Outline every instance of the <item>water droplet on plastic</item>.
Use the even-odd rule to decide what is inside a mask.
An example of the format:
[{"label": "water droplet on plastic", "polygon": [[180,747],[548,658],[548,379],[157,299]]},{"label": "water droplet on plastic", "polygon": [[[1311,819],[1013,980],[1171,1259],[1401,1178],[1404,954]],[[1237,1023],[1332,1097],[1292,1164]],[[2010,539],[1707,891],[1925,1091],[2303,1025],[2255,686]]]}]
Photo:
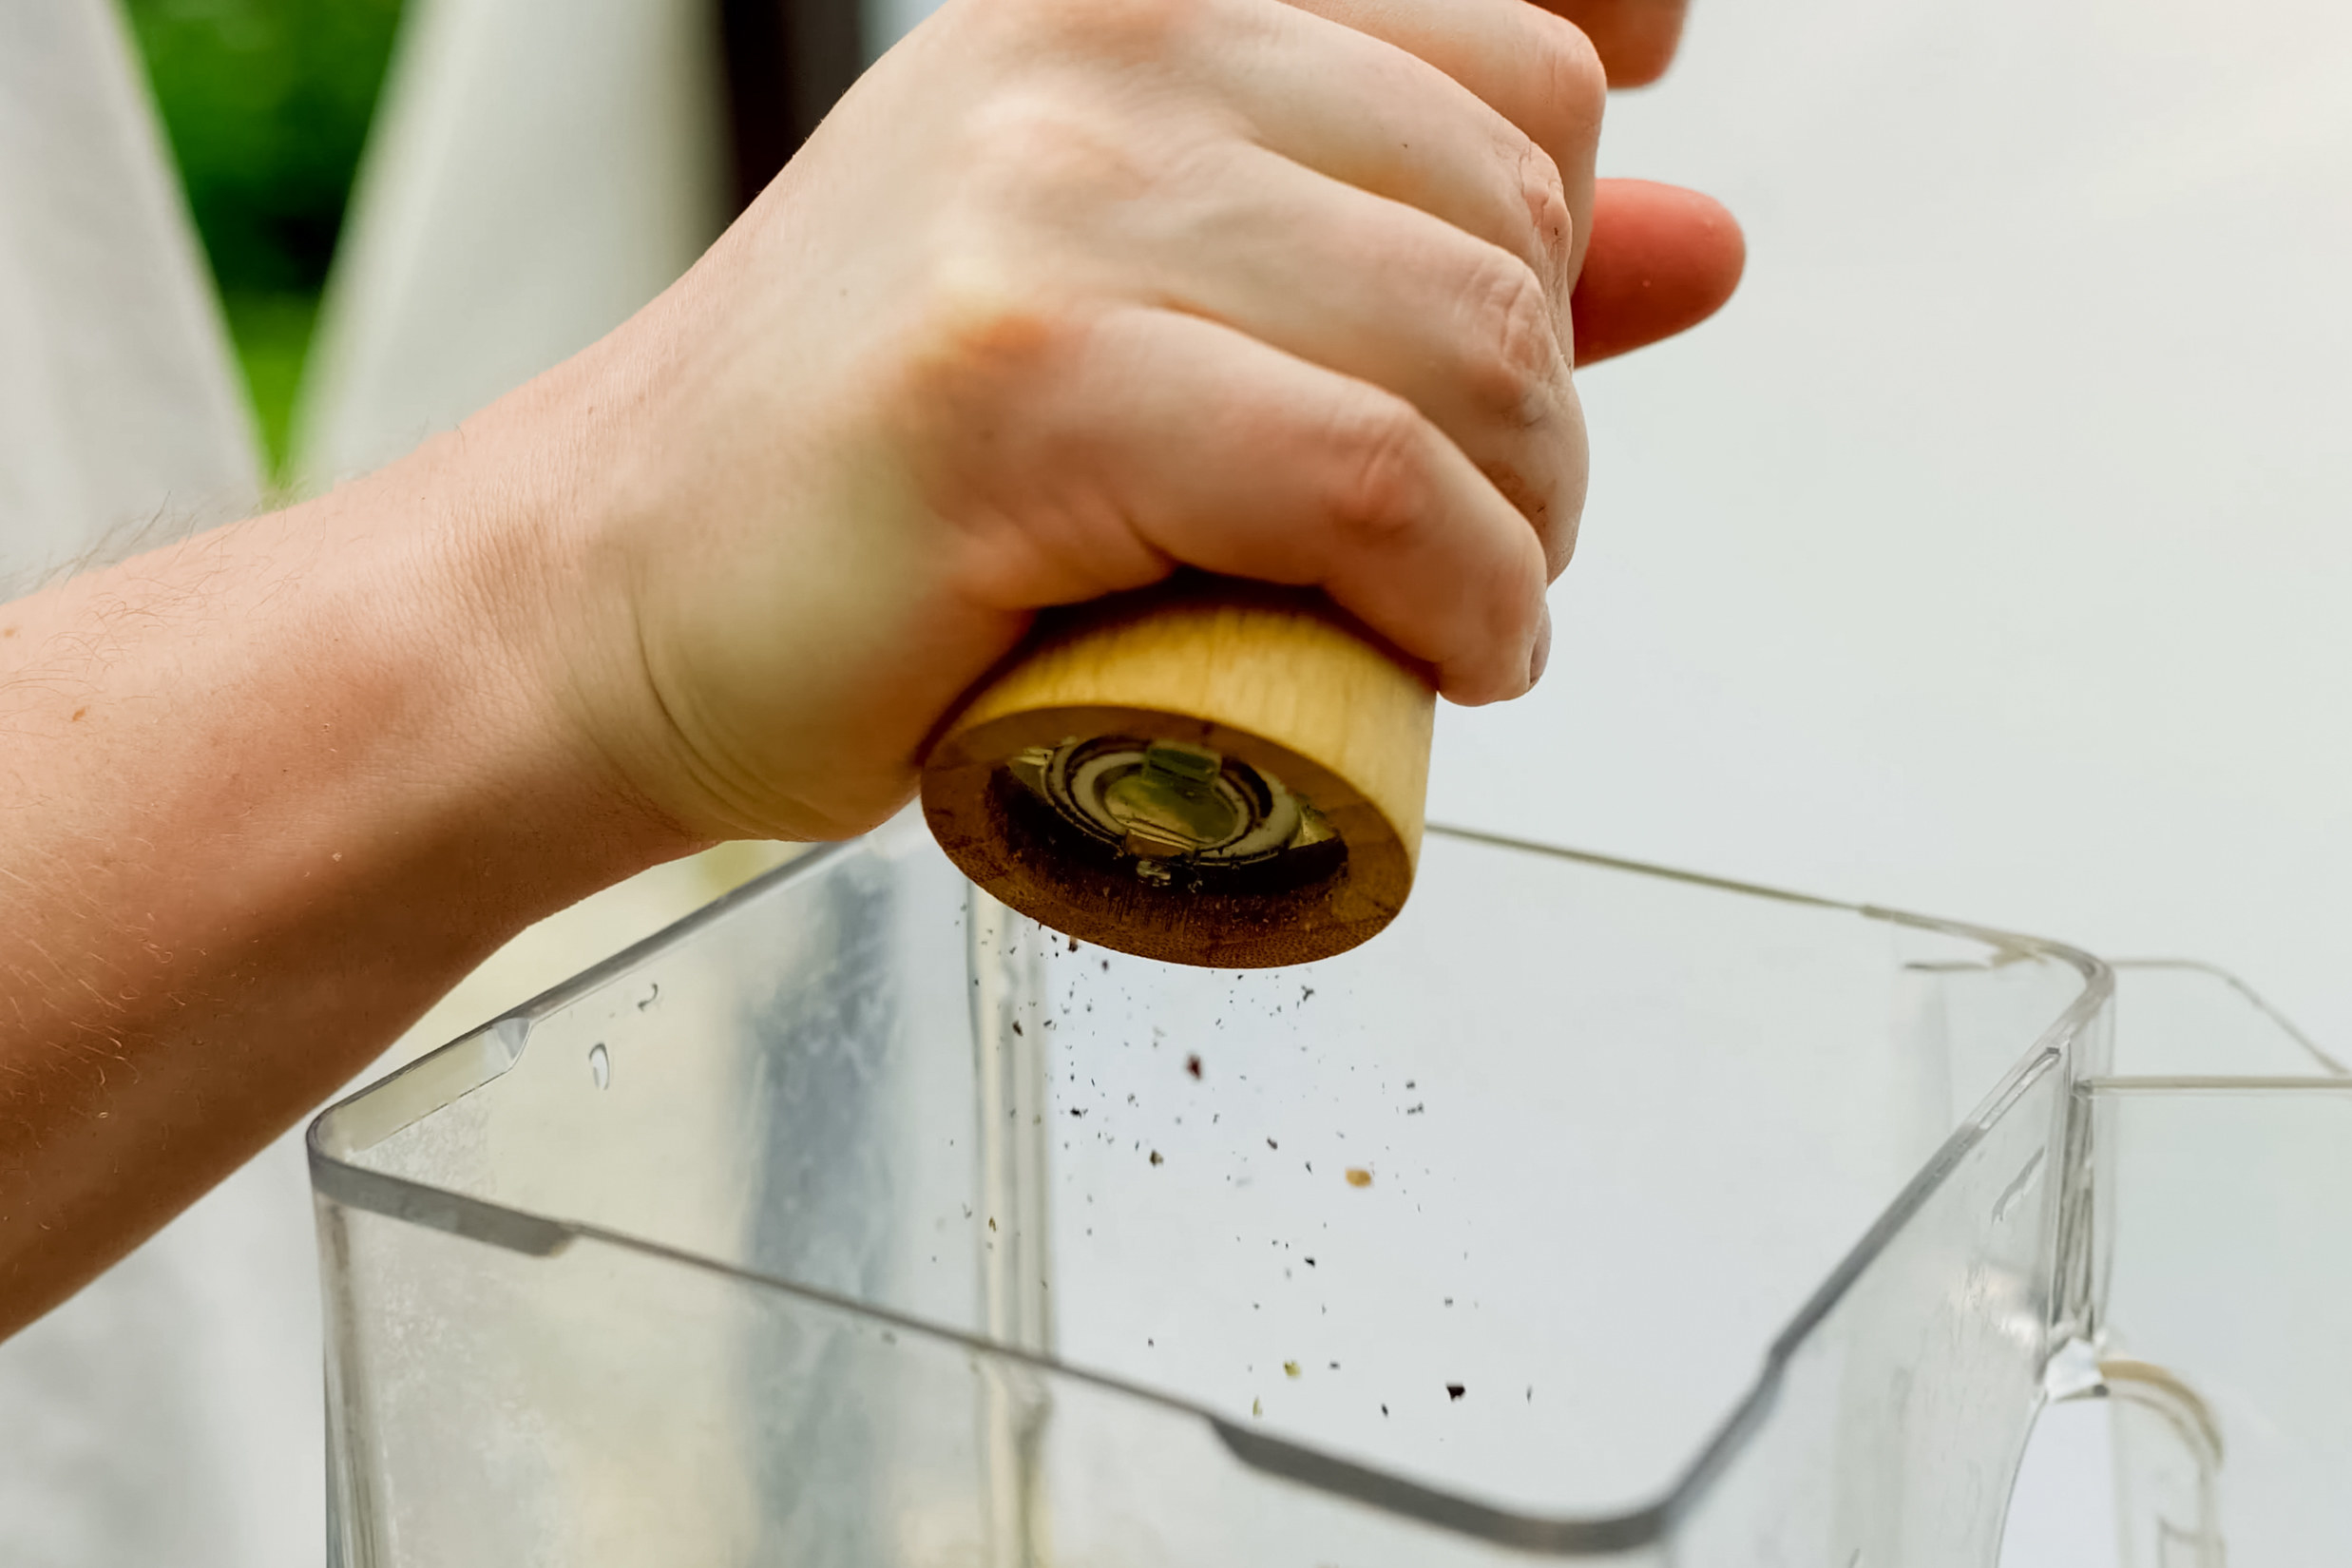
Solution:
[{"label": "water droplet on plastic", "polygon": [[609,1056],[604,1042],[593,1044],[588,1054],[588,1061],[595,1086],[601,1090],[609,1088],[610,1075]]}]

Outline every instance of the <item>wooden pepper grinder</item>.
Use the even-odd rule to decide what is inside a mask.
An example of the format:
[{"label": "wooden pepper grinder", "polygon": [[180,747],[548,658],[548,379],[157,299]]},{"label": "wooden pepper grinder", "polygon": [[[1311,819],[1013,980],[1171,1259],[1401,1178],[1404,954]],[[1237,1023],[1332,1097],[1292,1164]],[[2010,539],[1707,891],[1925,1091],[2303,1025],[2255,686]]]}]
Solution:
[{"label": "wooden pepper grinder", "polygon": [[1194,966],[1246,968],[1308,963],[1344,951],[1378,933],[1401,909],[1413,880],[1422,835],[1435,698],[1428,676],[1316,593],[1186,573],[1154,588],[1051,614],[940,733],[922,772],[923,809],[940,846],[969,878],[1016,910],[1076,938],[1132,954]]}]

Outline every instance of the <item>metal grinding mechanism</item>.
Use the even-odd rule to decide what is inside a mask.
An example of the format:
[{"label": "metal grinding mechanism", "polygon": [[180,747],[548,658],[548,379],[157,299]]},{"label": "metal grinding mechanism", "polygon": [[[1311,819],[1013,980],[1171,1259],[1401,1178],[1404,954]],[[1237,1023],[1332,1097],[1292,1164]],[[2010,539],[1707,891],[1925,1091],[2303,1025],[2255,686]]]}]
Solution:
[{"label": "metal grinding mechanism", "polygon": [[1435,696],[1426,675],[1316,593],[1186,574],[1156,588],[1053,614],[944,729],[926,761],[921,791],[927,822],[944,849],[971,880],[1018,911],[1086,942],[1168,962],[1241,968],[1307,963],[1346,950],[1371,937],[1400,911],[1412,882],[1421,836]]}]

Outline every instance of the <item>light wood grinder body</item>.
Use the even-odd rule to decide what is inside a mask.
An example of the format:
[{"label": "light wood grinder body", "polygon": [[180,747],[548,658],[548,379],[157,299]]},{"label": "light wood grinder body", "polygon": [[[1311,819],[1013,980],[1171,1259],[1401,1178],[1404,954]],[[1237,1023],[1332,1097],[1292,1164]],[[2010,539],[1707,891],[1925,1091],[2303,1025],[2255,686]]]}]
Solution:
[{"label": "light wood grinder body", "polygon": [[934,836],[966,875],[1014,909],[1078,939],[1149,958],[1212,967],[1254,968],[1310,962],[1347,950],[1380,931],[1401,909],[1414,878],[1422,833],[1435,698],[1427,675],[1314,592],[1186,574],[1158,587],[1051,614],[941,732],[924,764],[921,799]]}]

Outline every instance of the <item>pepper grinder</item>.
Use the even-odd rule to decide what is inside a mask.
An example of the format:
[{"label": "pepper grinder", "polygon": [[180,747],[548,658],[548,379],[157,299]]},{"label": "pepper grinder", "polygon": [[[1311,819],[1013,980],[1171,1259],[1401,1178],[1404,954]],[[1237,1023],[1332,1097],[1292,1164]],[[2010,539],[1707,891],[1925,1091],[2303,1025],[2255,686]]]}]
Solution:
[{"label": "pepper grinder", "polygon": [[1242,969],[1310,963],[1348,950],[1373,936],[1400,912],[1412,884],[1422,836],[1435,700],[1430,675],[1315,592],[1184,572],[1158,586],[1045,614],[1020,649],[985,679],[932,743],[922,772],[923,811],[939,844],[968,878],[1017,911],[1072,937],[1117,950],[1177,964]]}]

